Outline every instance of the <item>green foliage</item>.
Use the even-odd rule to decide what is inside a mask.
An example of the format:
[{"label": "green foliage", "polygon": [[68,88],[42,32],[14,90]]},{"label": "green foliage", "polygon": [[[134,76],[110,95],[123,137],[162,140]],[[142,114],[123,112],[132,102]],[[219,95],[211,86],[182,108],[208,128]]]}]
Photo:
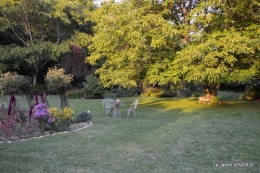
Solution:
[{"label": "green foliage", "polygon": [[116,92],[116,97],[126,97],[130,96],[128,92],[124,89],[117,89]]},{"label": "green foliage", "polygon": [[[254,12],[248,14],[248,10],[240,10],[248,8],[248,3],[235,1],[231,4],[227,3],[221,4],[217,1],[213,0],[209,2],[203,2],[192,10],[191,14],[193,17],[194,27],[190,32],[191,37],[195,37],[191,41],[186,43],[180,51],[176,52],[174,60],[160,73],[156,73],[157,66],[156,64],[152,66],[154,70],[148,73],[150,82],[155,83],[166,84],[172,81],[177,83],[180,79],[184,79],[190,82],[204,82],[217,84],[224,82],[243,82],[252,80],[255,76],[259,75],[259,32],[260,34],[259,24],[254,18]],[[245,15],[242,19],[236,16]],[[223,10],[223,13],[218,13],[219,10]],[[249,19],[244,20],[246,15]],[[242,11],[238,15],[237,11]],[[223,21],[227,25],[222,25]],[[255,6],[256,9],[260,7]],[[195,38],[196,35],[200,37]],[[210,8],[212,10],[206,10]],[[234,23],[228,23],[232,21]]]},{"label": "green foliage", "polygon": [[17,73],[13,73],[7,72],[8,73],[4,73],[0,78],[0,81],[1,85],[5,91],[6,92],[16,92],[21,91],[25,93],[28,93],[30,89],[31,85],[31,78],[26,76],[18,75]]},{"label": "green foliage", "polygon": [[147,87],[141,95],[143,97],[172,97],[176,95],[174,93],[170,93],[164,89],[156,88],[149,87],[148,89]]},{"label": "green foliage", "polygon": [[[21,91],[25,96],[27,100],[29,108],[31,105],[30,101],[32,94],[32,89],[31,82],[31,78],[27,76],[18,75],[17,73],[13,73],[7,72],[8,73],[4,73],[0,78],[0,83],[2,88],[6,93],[15,92]],[[3,95],[3,92],[2,93]]]},{"label": "green foliage", "polygon": [[74,90],[70,90],[66,92],[66,97],[69,99],[80,99],[85,97],[85,90],[83,89],[72,89]]},{"label": "green foliage", "polygon": [[95,34],[92,40],[93,44],[89,47],[91,51],[91,55],[87,60],[92,64],[96,64],[102,62],[102,66],[97,71],[103,84],[107,87],[119,84],[125,87],[130,86],[136,86],[138,80],[143,82],[146,81],[150,84],[168,85],[170,83],[177,83],[183,81],[204,83],[217,85],[221,83],[236,82],[247,82],[260,75],[259,46],[260,31],[259,22],[259,3],[255,0],[249,2],[245,1],[221,1],[217,0],[203,1],[165,1],[160,3],[130,1],[119,3],[108,2],[103,5],[93,15],[98,24],[94,28]]},{"label": "green foliage", "polygon": [[40,84],[36,86],[32,86],[32,90],[38,92],[38,93],[42,93],[48,90],[48,88],[46,84]]},{"label": "green foliage", "polygon": [[91,121],[92,117],[92,113],[91,115],[90,111],[86,112],[82,112],[76,116],[75,117],[76,122],[78,123],[82,122],[86,122]]},{"label": "green foliage", "polygon": [[51,60],[57,60],[61,54],[69,51],[69,46],[76,43],[85,46],[89,43],[88,34],[92,34],[89,31],[91,27],[90,20],[90,15],[93,8],[92,1],[58,0],[51,1],[47,0],[36,1],[22,0],[2,0],[0,6],[1,15],[0,16],[0,31],[8,44],[6,44],[0,47],[2,54],[0,61],[1,66],[7,69],[10,68],[19,68],[19,66],[23,66],[27,70],[34,75],[33,81],[36,86],[36,78],[40,70]]},{"label": "green foliage", "polygon": [[86,98],[90,98],[103,97],[101,96],[105,93],[105,89],[104,87],[101,83],[99,78],[93,75],[90,75],[85,78],[85,82],[83,82],[84,86],[84,88],[83,88],[86,95],[85,96]]},{"label": "green foliage", "polygon": [[104,86],[109,87],[119,84],[124,87],[137,86],[137,80],[143,80],[146,76],[146,72],[150,69],[150,65],[156,63],[160,64],[163,57],[171,59],[171,55],[178,46],[178,40],[175,40],[177,31],[169,21],[164,19],[162,15],[167,11],[162,8],[162,4],[156,4],[152,5],[147,1],[140,2],[139,6],[135,5],[133,1],[128,2],[114,3],[112,2],[106,3],[94,12],[93,15],[98,24],[94,28],[95,35],[92,40],[93,44],[89,48],[91,51],[91,55],[86,60],[92,64],[96,64],[102,61],[102,66],[97,71]]}]

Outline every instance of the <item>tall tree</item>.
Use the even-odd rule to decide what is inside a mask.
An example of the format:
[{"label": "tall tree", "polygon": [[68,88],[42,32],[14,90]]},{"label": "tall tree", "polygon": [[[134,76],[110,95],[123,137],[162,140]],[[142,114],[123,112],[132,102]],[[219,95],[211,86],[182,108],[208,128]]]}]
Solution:
[{"label": "tall tree", "polygon": [[106,3],[99,8],[94,14],[97,24],[95,28],[95,34],[92,40],[91,50],[92,54],[87,60],[93,64],[103,60],[103,64],[98,72],[102,81],[105,86],[109,86],[117,84],[135,86],[138,80],[145,81],[151,84],[165,85],[169,83],[174,83],[185,80],[192,82],[202,82],[207,95],[216,95],[219,84],[223,82],[234,82],[236,81],[245,82],[259,75],[259,37],[259,2],[256,0],[241,1],[237,0],[208,0],[146,1],[129,0],[119,3]]},{"label": "tall tree", "polygon": [[92,40],[92,45],[90,46],[91,54],[86,60],[93,64],[103,61],[101,68],[97,70],[103,84],[107,87],[119,84],[125,86],[136,86],[139,81],[144,81],[151,64],[156,64],[161,68],[165,68],[160,64],[164,60],[166,65],[167,61],[171,61],[173,55],[180,47],[178,30],[168,21],[169,11],[165,4],[145,1],[124,1],[120,3],[108,2],[103,4],[98,10],[93,13],[94,19],[97,23],[94,29],[95,34]]},{"label": "tall tree", "polygon": [[189,18],[191,18],[194,30],[190,30],[190,35],[193,35],[192,41],[188,44],[185,44],[182,50],[178,51],[173,61],[160,74],[152,73],[149,76],[150,81],[165,84],[165,78],[174,81],[182,79],[195,82],[203,82],[206,95],[217,95],[217,90],[220,83],[235,82],[247,82],[258,76],[259,78],[260,70],[260,62],[259,58],[260,42],[260,31],[259,27],[260,23],[259,12],[259,3],[255,0],[243,1],[235,0],[236,1],[227,0],[223,1],[211,0],[200,2],[196,8],[191,12]]},{"label": "tall tree", "polygon": [[36,81],[38,73],[49,60],[56,60],[63,53],[69,51],[69,45],[75,42],[81,42],[81,44],[86,44],[87,38],[86,34],[89,28],[88,25],[90,20],[90,16],[92,8],[92,1],[74,0],[69,0],[65,1],[61,0],[44,0],[40,1],[36,0],[2,0],[0,3],[0,30],[3,36],[11,44],[2,46],[0,48],[2,55],[0,59],[2,66],[11,63],[15,68],[19,68],[20,65],[26,67],[33,77],[33,85],[36,85]]}]

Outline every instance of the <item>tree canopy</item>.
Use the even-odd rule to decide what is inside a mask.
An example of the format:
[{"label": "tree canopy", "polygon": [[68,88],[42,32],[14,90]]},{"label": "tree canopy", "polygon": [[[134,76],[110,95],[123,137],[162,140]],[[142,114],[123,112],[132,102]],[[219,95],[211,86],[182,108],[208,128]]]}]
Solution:
[{"label": "tree canopy", "polygon": [[101,79],[105,86],[111,86],[116,84],[125,85],[136,86],[139,80],[152,84],[164,85],[184,80],[195,82],[201,82],[208,85],[217,85],[222,82],[245,82],[259,76],[260,69],[259,62],[260,39],[259,35],[260,31],[259,26],[260,22],[259,9],[260,3],[256,0],[241,1],[237,0],[210,0],[204,1],[198,0],[158,1],[143,1],[127,0],[120,3],[109,2],[102,5],[94,14],[97,23],[91,47],[92,55],[86,59],[93,64],[102,61],[104,65],[97,71]]},{"label": "tree canopy", "polygon": [[22,65],[24,67],[32,74],[35,86],[38,72],[44,67],[49,60],[56,60],[63,53],[69,51],[70,44],[75,43],[86,45],[88,41],[87,34],[90,34],[90,15],[93,8],[92,1],[74,0],[69,0],[65,1],[61,0],[44,0],[40,1],[36,0],[2,0],[0,3],[0,34],[5,41],[5,45],[1,45],[0,49],[1,53],[0,61],[3,71],[11,67],[18,68]]},{"label": "tree canopy", "polygon": [[95,20],[97,24],[94,29],[95,34],[92,40],[92,44],[90,48],[92,52],[90,57],[86,59],[93,64],[97,63],[99,61],[104,60],[101,68],[97,70],[105,86],[110,86],[118,84],[125,86],[135,86],[138,80],[145,80],[149,68],[151,64],[161,63],[162,60],[169,61],[171,59],[171,54],[178,50],[180,46],[178,36],[179,31],[163,18],[162,15],[168,13],[166,9],[164,9],[163,4],[150,4],[142,1],[138,2],[139,4],[131,3],[126,1],[119,3],[104,3],[94,14]]}]

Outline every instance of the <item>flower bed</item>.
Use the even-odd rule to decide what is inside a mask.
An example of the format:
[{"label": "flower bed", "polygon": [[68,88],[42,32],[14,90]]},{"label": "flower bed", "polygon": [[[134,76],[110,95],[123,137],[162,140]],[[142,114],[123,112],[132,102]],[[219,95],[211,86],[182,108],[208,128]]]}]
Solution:
[{"label": "flower bed", "polygon": [[74,116],[74,112],[71,108],[67,107],[63,109],[52,108],[48,108],[47,95],[43,94],[39,103],[37,94],[32,102],[29,106],[31,110],[25,110],[24,108],[20,108],[16,103],[16,97],[12,94],[10,98],[9,106],[7,107],[5,103],[0,104],[0,142],[13,141],[17,141],[31,138],[40,137],[53,134],[66,133],[77,130],[77,129],[81,129],[91,124],[91,115],[89,111],[85,114],[89,117],[83,120],[78,118]]},{"label": "flower bed", "polygon": [[44,134],[42,134],[39,132],[37,132],[30,134],[19,136],[11,135],[10,138],[5,137],[3,134],[2,135],[0,130],[0,144],[3,143],[8,143],[22,141],[34,139],[50,136],[52,135],[63,134],[69,133],[77,131],[82,130],[94,124],[90,121],[87,122],[75,123],[73,123],[71,124],[68,131],[58,132],[51,133],[50,131],[44,131]]}]

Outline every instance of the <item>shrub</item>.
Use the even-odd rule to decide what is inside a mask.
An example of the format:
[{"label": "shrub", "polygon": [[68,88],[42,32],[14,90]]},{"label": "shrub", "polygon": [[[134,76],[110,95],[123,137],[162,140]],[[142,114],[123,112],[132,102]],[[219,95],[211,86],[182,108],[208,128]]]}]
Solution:
[{"label": "shrub", "polygon": [[50,113],[51,114],[53,118],[52,121],[49,121],[50,127],[49,125],[50,130],[59,131],[63,131],[68,130],[69,126],[71,122],[74,119],[73,114],[74,116],[74,112],[71,108],[67,107],[64,107],[63,111],[62,109],[53,108],[49,109]]},{"label": "shrub", "polygon": [[31,114],[23,108],[19,107],[20,106],[16,103],[16,99],[14,95],[12,94],[10,98],[9,106],[7,107],[6,108],[5,104],[0,104],[0,134],[1,136],[5,135],[8,139],[10,139],[12,135],[18,136],[19,137],[23,137],[27,136],[38,131],[38,122],[32,117],[34,116],[30,116]]},{"label": "shrub", "polygon": [[82,122],[86,122],[91,121],[92,117],[92,113],[91,115],[90,111],[86,111],[88,112],[82,112],[75,117],[75,119],[77,123]]},{"label": "shrub", "polygon": [[32,94],[31,78],[27,76],[18,75],[17,73],[13,73],[7,72],[8,73],[4,73],[0,78],[1,87],[2,87],[4,91],[8,93],[9,92],[15,92],[13,93],[20,91],[26,96],[28,103],[29,107],[30,105],[30,97]]},{"label": "shrub", "polygon": [[116,93],[116,97],[128,97],[129,95],[130,94],[123,89],[117,89]]},{"label": "shrub", "polygon": [[146,88],[142,94],[141,95],[141,96],[146,97],[171,97],[176,96],[172,93],[170,93],[163,89],[155,88]]},{"label": "shrub", "polygon": [[30,87],[31,79],[30,77],[26,77],[21,75],[16,74],[18,73],[14,73],[6,72],[8,73],[4,73],[0,78],[0,82],[5,92],[11,92],[9,91],[16,92],[17,92],[21,90],[26,90]]},{"label": "shrub", "polygon": [[85,98],[103,98],[103,94],[105,93],[105,89],[103,85],[101,83],[100,79],[97,77],[93,75],[90,75],[86,77],[85,82],[83,82],[84,86]]},{"label": "shrub", "polygon": [[68,108],[68,102],[66,97],[66,93],[67,87],[70,83],[72,80],[72,75],[66,75],[64,69],[59,69],[56,67],[53,68],[48,70],[45,80],[49,89],[52,90],[57,90],[59,94],[61,101],[61,109],[63,109],[66,105]]},{"label": "shrub", "polygon": [[76,90],[71,90],[66,92],[66,97],[69,99],[80,99],[85,97],[84,94],[85,96],[84,89],[74,89]]}]

